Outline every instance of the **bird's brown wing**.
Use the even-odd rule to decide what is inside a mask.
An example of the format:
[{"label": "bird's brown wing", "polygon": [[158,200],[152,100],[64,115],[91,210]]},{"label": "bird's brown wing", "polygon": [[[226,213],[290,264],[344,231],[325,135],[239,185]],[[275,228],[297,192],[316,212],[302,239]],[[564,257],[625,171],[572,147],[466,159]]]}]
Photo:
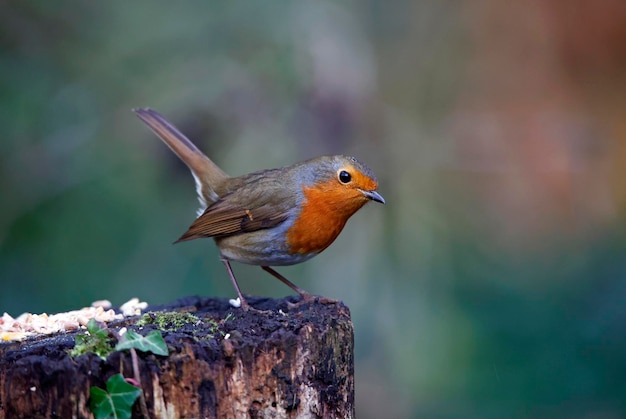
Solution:
[{"label": "bird's brown wing", "polygon": [[224,195],[216,202],[207,208],[203,214],[197,218],[177,242],[206,237],[220,237],[239,234],[273,227],[285,221],[289,217],[288,210],[293,207],[295,200],[292,194],[284,193],[283,185],[272,179],[264,176],[265,171],[248,175],[244,179],[240,178],[236,189]]},{"label": "bird's brown wing", "polygon": [[267,205],[252,209],[245,209],[238,207],[232,207],[226,204],[220,205],[223,201],[219,201],[210,207],[199,217],[194,222],[177,242],[195,239],[205,237],[217,237],[237,234],[259,230],[273,227],[284,221],[289,216],[285,213],[277,212],[275,209]]}]

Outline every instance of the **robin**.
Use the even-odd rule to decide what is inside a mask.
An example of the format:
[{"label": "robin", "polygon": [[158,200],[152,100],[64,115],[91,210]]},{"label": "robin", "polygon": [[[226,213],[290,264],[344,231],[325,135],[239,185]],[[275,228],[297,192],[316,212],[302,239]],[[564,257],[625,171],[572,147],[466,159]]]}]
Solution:
[{"label": "robin", "polygon": [[339,155],[318,157],[286,167],[259,171],[238,177],[230,177],[223,171],[174,126],[156,111],[149,109],[134,109],[137,116],[152,129],[189,168],[194,178],[201,207],[195,220],[188,229],[175,243],[205,237],[213,237],[237,294],[242,308],[247,311],[252,308],[243,297],[229,262],[233,261],[259,266],[291,288],[302,297],[302,303],[315,298],[270,267],[292,265],[306,261],[326,249],[337,237],[350,217],[369,201],[386,202],[377,191],[378,184],[375,176],[369,168],[353,157]]}]

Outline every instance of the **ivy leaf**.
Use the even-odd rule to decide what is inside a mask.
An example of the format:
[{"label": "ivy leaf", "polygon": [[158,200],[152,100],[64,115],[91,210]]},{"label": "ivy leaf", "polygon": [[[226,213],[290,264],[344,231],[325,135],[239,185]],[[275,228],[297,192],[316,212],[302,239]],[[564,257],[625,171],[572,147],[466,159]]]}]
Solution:
[{"label": "ivy leaf", "polygon": [[115,350],[119,351],[132,348],[145,352],[151,352],[157,355],[166,356],[169,354],[166,344],[159,330],[154,330],[147,335],[145,337],[129,329],[121,338],[118,344],[116,345]]},{"label": "ivy leaf", "polygon": [[132,406],[141,393],[141,389],[131,385],[126,382],[121,374],[115,374],[108,379],[106,383],[106,391],[98,387],[94,386],[90,388],[90,409],[96,419],[103,419],[107,418],[120,419],[130,419]]},{"label": "ivy leaf", "polygon": [[89,333],[76,335],[74,348],[70,351],[70,355],[73,357],[79,356],[88,353],[94,353],[103,359],[106,359],[109,354],[113,351],[108,334],[108,330],[105,328],[101,328],[94,319],[90,319],[87,325],[87,332]]}]

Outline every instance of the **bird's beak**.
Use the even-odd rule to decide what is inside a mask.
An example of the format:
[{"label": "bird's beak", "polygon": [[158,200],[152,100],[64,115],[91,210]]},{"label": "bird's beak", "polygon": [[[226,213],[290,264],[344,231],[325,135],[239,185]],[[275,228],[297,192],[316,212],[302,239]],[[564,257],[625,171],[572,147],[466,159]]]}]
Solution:
[{"label": "bird's beak", "polygon": [[370,191],[359,189],[360,192],[367,198],[371,200],[385,204],[385,201],[383,197],[376,191]]}]

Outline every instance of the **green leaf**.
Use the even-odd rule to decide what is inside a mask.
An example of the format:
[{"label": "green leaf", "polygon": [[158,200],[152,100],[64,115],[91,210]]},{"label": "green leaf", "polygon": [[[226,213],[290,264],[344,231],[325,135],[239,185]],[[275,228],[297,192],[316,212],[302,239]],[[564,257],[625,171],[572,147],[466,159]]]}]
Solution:
[{"label": "green leaf", "polygon": [[166,356],[169,354],[166,344],[159,330],[154,330],[145,337],[129,329],[121,338],[115,349],[119,351],[132,348],[145,352],[151,352],[157,355]]},{"label": "green leaf", "polygon": [[94,353],[104,360],[113,351],[108,334],[108,330],[105,328],[100,328],[97,322],[93,319],[90,319],[87,325],[87,333],[76,335],[74,348],[70,351],[70,355],[73,357],[79,356],[88,353]]},{"label": "green leaf", "polygon": [[95,319],[94,320],[93,318],[88,321],[87,326],[87,330],[91,336],[99,338],[107,338],[108,334],[106,328],[101,328]]},{"label": "green leaf", "polygon": [[126,382],[121,374],[115,374],[108,379],[106,385],[107,391],[94,386],[90,390],[90,409],[96,419],[112,418],[115,419],[130,419],[132,406],[141,393],[140,389]]}]

